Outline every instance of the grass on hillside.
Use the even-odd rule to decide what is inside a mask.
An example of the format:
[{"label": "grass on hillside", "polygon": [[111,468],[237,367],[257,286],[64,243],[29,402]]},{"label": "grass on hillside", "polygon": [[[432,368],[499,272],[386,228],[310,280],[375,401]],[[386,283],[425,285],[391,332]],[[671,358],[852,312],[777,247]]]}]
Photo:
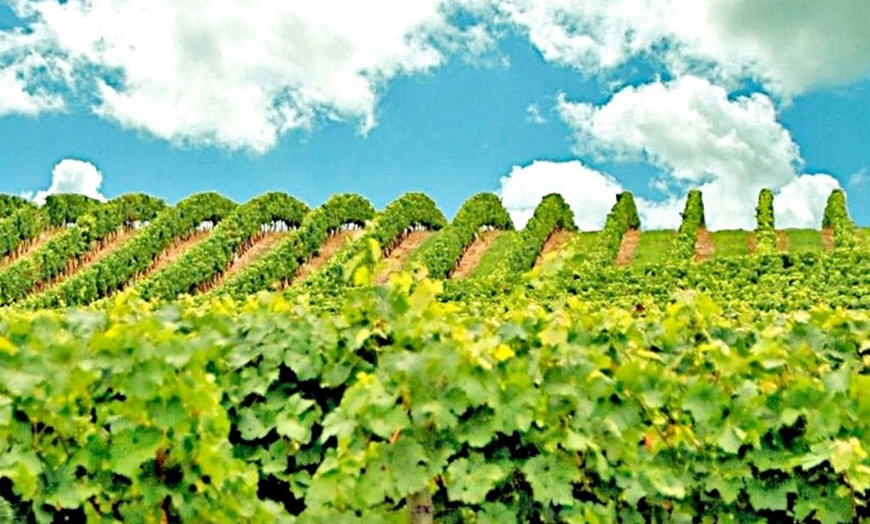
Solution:
[{"label": "grass on hillside", "polygon": [[863,246],[870,248],[870,228],[859,228],[858,233],[858,237]]},{"label": "grass on hillside", "polygon": [[510,250],[512,241],[520,233],[517,231],[505,231],[496,238],[489,249],[482,257],[476,269],[472,272],[471,276],[482,276],[492,273]]},{"label": "grass on hillside", "polygon": [[821,231],[812,229],[787,229],[785,232],[788,239],[788,251],[792,252],[799,251],[820,251],[824,249],[824,245],[822,240]]},{"label": "grass on hillside", "polygon": [[748,231],[744,230],[721,230],[712,233],[715,246],[715,257],[744,256],[749,254]]},{"label": "grass on hillside", "polygon": [[660,263],[666,261],[673,248],[674,241],[676,236],[676,231],[670,230],[656,230],[652,231],[645,231],[641,233],[640,241],[635,254],[634,264],[647,264]]},{"label": "grass on hillside", "polygon": [[585,259],[596,249],[600,231],[582,231],[573,234],[573,237],[564,249],[570,250],[575,256]]}]

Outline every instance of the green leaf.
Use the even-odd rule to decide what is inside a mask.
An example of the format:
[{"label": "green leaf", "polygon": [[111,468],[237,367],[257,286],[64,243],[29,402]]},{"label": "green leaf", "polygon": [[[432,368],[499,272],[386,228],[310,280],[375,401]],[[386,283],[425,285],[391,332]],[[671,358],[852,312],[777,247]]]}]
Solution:
[{"label": "green leaf", "polygon": [[141,427],[133,429],[126,429],[112,435],[110,452],[111,456],[109,464],[111,471],[130,478],[136,477],[140,467],[146,461],[155,459],[161,440],[162,434],[158,429]]},{"label": "green leaf", "polygon": [[521,469],[532,488],[536,500],[547,503],[569,506],[574,503],[572,488],[572,483],[581,480],[581,471],[572,457],[559,454],[551,455],[540,455],[529,460],[523,465]]},{"label": "green leaf", "polygon": [[485,462],[479,454],[473,454],[470,460],[463,458],[452,462],[447,469],[447,479],[448,493],[451,499],[460,501],[469,504],[479,504],[485,501],[487,495],[497,484],[505,479],[511,472],[509,463],[504,465],[490,462]]}]

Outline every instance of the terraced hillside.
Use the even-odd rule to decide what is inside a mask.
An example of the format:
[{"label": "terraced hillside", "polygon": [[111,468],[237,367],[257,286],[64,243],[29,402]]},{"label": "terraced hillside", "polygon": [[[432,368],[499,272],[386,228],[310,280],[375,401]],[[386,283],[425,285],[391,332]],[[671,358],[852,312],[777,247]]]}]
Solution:
[{"label": "terraced hillside", "polygon": [[292,296],[309,295],[330,304],[353,284],[347,277],[347,265],[368,258],[376,262],[368,283],[382,285],[398,271],[421,268],[432,278],[462,281],[448,286],[472,294],[502,292],[513,277],[548,264],[595,273],[617,271],[618,276],[607,276],[627,286],[635,274],[653,275],[693,262],[703,269],[688,264],[684,273],[714,271],[739,259],[748,268],[779,253],[783,256],[780,271],[811,260],[808,272],[838,256],[859,256],[841,253],[842,247],[868,248],[868,229],[854,229],[839,193],[834,191],[819,230],[777,230],[773,223],[773,194],[764,190],[760,195],[755,231],[706,231],[702,195],[695,190],[689,195],[679,231],[643,230],[630,194],[620,195],[603,231],[576,233],[573,213],[558,194],[545,197],[525,227],[518,231],[495,194],[472,195],[449,224],[428,196],[410,193],[378,212],[359,195],[337,195],[315,210],[286,194],[268,193],[240,206],[215,193],[195,195],[171,207],[144,195],[125,196],[104,204],[75,195],[52,196],[42,208],[12,197],[3,197],[0,220],[0,303],[33,309],[89,304],[104,300],[126,289],[146,299],[171,300],[183,295],[245,297],[264,290],[285,289]]},{"label": "terraced hillside", "polygon": [[870,518],[870,383],[866,371],[870,340],[870,250],[866,231],[851,223],[842,191],[832,193],[819,230],[780,230],[775,223],[772,192],[761,192],[753,231],[707,231],[703,196],[690,192],[678,231],[645,231],[630,193],[619,194],[600,231],[577,232],[573,212],[558,194],[544,197],[528,223],[518,229],[494,194],[472,195],[450,223],[427,195],[410,192],[378,211],[360,195],[336,195],[314,209],[287,194],[269,193],[239,205],[213,193],[192,196],[175,206],[138,194],[103,203],[61,196],[40,208],[11,197],[0,200],[3,259],[0,271],[0,411],[0,522],[565,522],[860,522]]}]

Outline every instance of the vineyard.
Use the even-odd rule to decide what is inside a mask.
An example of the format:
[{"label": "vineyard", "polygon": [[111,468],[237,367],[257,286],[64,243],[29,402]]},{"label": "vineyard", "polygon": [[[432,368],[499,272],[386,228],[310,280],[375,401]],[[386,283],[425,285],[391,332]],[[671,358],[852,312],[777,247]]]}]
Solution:
[{"label": "vineyard", "polygon": [[870,517],[870,233],[852,223],[843,191],[832,192],[818,229],[776,229],[774,194],[764,189],[758,196],[755,230],[707,231],[702,193],[689,191],[678,231],[645,231],[631,193],[619,194],[600,231],[577,232],[573,211],[557,193],[544,197],[525,226],[518,229],[496,195],[474,194],[449,221],[426,194],[408,193],[379,210],[359,194],[336,195],[314,209],[285,193],[268,193],[240,205],[216,193],[196,194],[172,206],[147,195],[127,195],[102,203],[77,195],[51,195],[41,208],[17,197],[0,196],[0,522],[283,522],[318,523],[857,522]]}]

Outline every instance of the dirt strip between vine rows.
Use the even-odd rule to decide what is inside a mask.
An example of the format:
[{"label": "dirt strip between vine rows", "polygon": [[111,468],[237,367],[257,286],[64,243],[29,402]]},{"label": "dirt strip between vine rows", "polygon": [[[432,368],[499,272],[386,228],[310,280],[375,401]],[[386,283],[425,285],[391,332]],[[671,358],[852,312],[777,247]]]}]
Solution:
[{"label": "dirt strip between vine rows", "polygon": [[715,253],[715,243],[712,234],[705,228],[698,228],[695,246],[695,261],[699,262],[711,259]]},{"label": "dirt strip between vine rows", "polygon": [[615,263],[618,266],[623,266],[631,264],[634,260],[637,249],[640,242],[641,232],[640,230],[630,229],[623,235]]},{"label": "dirt strip between vine rows", "polygon": [[384,260],[384,268],[375,278],[375,284],[382,285],[388,281],[390,275],[401,270],[406,260],[425,240],[431,233],[430,231],[422,230],[413,231],[406,235]]},{"label": "dirt strip between vine rows", "polygon": [[482,258],[489,249],[494,241],[502,232],[498,230],[493,230],[489,231],[485,231],[477,235],[473,241],[467,248],[461,257],[456,267],[450,275],[451,279],[459,279],[466,278],[472,274],[479,264]]},{"label": "dirt strip between vine rows", "polygon": [[785,231],[781,230],[776,230],[777,248],[779,251],[784,252],[788,251],[789,247],[789,240],[787,235]]},{"label": "dirt strip between vine rows", "polygon": [[834,250],[834,233],[832,228],[823,228],[821,231],[821,236],[824,250]]},{"label": "dirt strip between vine rows", "polygon": [[125,228],[109,235],[107,238],[99,242],[95,249],[88,251],[79,259],[68,262],[66,268],[59,274],[47,281],[43,281],[37,284],[31,292],[32,295],[38,294],[52,287],[73,276],[78,272],[91,266],[110,255],[121,246],[128,241],[140,231],[133,228]]},{"label": "dirt strip between vine rows", "polygon": [[363,229],[353,231],[342,231],[329,236],[319,250],[317,255],[311,258],[299,268],[293,282],[299,282],[305,279],[313,272],[324,266],[346,243],[355,239],[363,234]]},{"label": "dirt strip between vine rows", "polygon": [[167,267],[181,258],[184,254],[204,240],[211,234],[212,230],[206,230],[202,231],[198,231],[187,237],[174,240],[171,245],[162,251],[155,259],[150,266],[139,275],[136,276],[134,280],[143,280]]},{"label": "dirt strip between vine rows", "polygon": [[216,275],[198,287],[196,293],[205,293],[219,286],[229,278],[241,271],[246,267],[269,251],[277,242],[288,233],[284,231],[278,232],[271,231],[257,235],[250,239],[249,243],[242,246],[239,253],[236,253],[226,270]]},{"label": "dirt strip between vine rows", "polygon": [[35,239],[24,242],[12,252],[0,258],[0,268],[10,265],[19,260],[28,256],[48,243],[52,238],[63,230],[63,228],[55,228],[50,230],[45,231],[38,235]]},{"label": "dirt strip between vine rows", "polygon": [[535,267],[539,266],[547,255],[558,251],[563,247],[573,238],[573,234],[569,231],[559,229],[553,231],[548,237],[536,259],[534,266]]}]

